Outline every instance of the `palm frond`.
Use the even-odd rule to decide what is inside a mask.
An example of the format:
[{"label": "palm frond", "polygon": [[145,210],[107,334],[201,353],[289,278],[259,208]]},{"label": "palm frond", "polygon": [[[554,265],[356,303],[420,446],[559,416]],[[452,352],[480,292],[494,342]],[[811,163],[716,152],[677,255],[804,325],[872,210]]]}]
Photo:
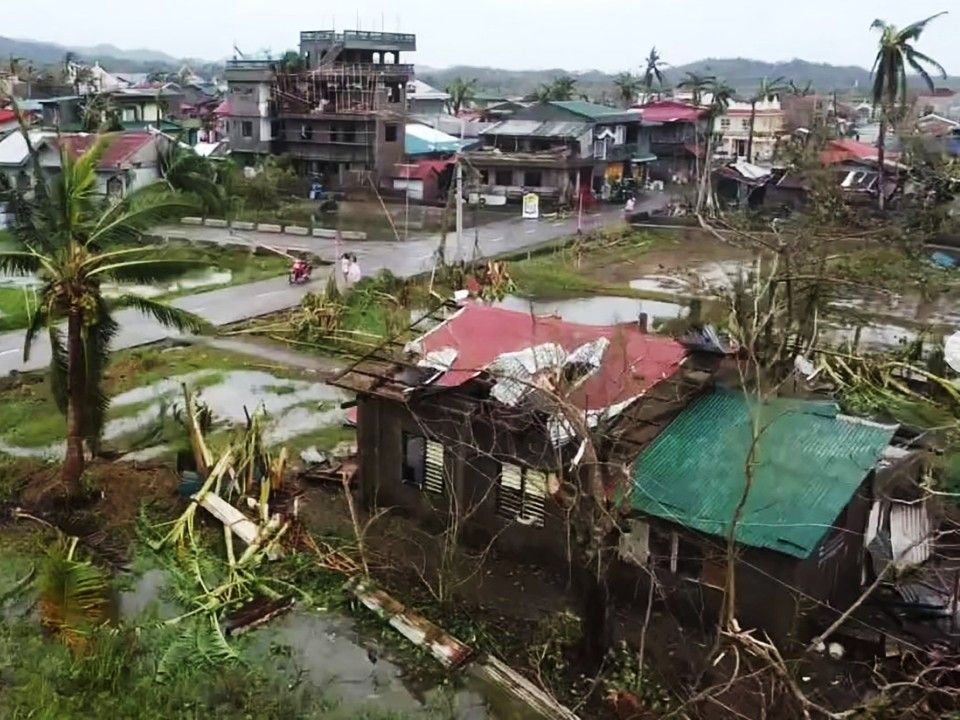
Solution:
[{"label": "palm frond", "polygon": [[82,345],[82,349],[85,378],[84,390],[83,425],[84,437],[94,454],[98,454],[100,441],[110,400],[103,387],[103,379],[109,358],[110,346],[117,333],[119,326],[110,314],[110,308],[102,296],[94,299],[96,309],[93,321],[85,328]]},{"label": "palm frond", "polygon": [[63,334],[58,327],[51,325],[49,329],[49,338],[51,349],[51,360],[49,378],[52,395],[61,414],[66,415],[69,400],[68,391],[68,357],[63,341]]},{"label": "palm frond", "polygon": [[182,276],[185,272],[209,266],[209,264],[197,260],[179,259],[164,259],[132,260],[124,262],[112,263],[98,267],[88,273],[89,277],[104,276],[119,282],[155,283]]},{"label": "palm frond", "polygon": [[922,20],[913,23],[907,26],[900,31],[899,36],[905,40],[914,40],[918,39],[929,23],[941,16],[948,14],[948,11],[942,11]]},{"label": "palm frond", "polygon": [[0,273],[11,275],[27,275],[35,273],[39,270],[42,265],[40,256],[32,252],[4,251],[0,251]]},{"label": "palm frond", "polygon": [[937,61],[921,52],[911,48],[907,55],[908,60],[918,61],[929,65],[935,69],[943,80],[948,77],[947,70]]},{"label": "palm frond", "polygon": [[178,213],[194,207],[183,198],[175,196],[155,186],[149,186],[127,196],[124,200],[106,211],[99,219],[86,242],[95,246],[106,247],[113,243],[138,240],[146,229],[168,219]]},{"label": "palm frond", "polygon": [[206,320],[190,312],[177,308],[165,303],[135,295],[127,294],[111,300],[111,308],[132,308],[144,314],[153,316],[162,326],[174,328],[181,332],[201,333],[209,330],[211,326]]},{"label": "palm frond", "polygon": [[42,304],[33,315],[25,333],[23,344],[23,359],[25,363],[29,360],[33,342],[36,337],[43,329],[49,325],[50,318],[48,305]]},{"label": "palm frond", "polygon": [[103,572],[89,562],[75,560],[73,556],[76,540],[69,542],[62,539],[49,548],[38,575],[41,622],[56,633],[68,644],[75,647],[83,644],[85,633],[92,627],[105,621],[108,604],[108,582]]}]

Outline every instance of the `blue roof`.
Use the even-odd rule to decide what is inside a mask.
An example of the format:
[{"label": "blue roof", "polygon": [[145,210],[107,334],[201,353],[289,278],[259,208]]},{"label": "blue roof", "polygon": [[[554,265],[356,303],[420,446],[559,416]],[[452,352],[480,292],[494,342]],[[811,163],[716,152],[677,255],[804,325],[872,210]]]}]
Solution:
[{"label": "blue roof", "polygon": [[413,157],[440,154],[454,154],[474,144],[475,140],[468,139],[462,140],[425,125],[415,124],[407,124],[405,134],[405,155]]}]

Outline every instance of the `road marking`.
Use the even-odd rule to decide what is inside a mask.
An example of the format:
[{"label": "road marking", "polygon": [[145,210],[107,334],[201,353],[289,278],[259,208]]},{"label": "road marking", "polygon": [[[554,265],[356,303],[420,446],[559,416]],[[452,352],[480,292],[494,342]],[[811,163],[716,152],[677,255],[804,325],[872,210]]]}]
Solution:
[{"label": "road marking", "polygon": [[201,306],[188,311],[194,313],[198,313],[206,309],[206,306]]},{"label": "road marking", "polygon": [[525,231],[525,234],[533,234],[536,232],[536,228],[532,228]]},{"label": "road marking", "polygon": [[0,356],[8,355],[10,354],[19,352],[19,349],[15,348],[14,349],[8,350],[1,352],[0,351]]},{"label": "road marking", "polygon": [[503,240],[503,237],[495,237],[497,238],[492,238],[488,241],[491,242],[499,242]]},{"label": "road marking", "polygon": [[276,290],[258,294],[255,297],[259,298],[266,297],[273,295],[278,294],[285,292],[284,290]]}]

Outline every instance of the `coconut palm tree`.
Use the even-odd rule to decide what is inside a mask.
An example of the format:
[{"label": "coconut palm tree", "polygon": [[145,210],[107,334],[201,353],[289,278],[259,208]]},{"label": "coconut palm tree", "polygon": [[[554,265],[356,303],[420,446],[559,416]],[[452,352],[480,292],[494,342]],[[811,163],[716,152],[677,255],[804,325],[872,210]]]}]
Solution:
[{"label": "coconut palm tree", "polygon": [[799,97],[806,97],[813,94],[813,86],[812,81],[808,81],[803,85],[798,84],[793,80],[789,80],[788,87],[789,92],[792,96]]},{"label": "coconut palm tree", "polygon": [[631,72],[626,71],[618,74],[614,79],[613,83],[618,91],[621,103],[628,108],[636,102],[641,85],[640,79]]},{"label": "coconut palm tree", "polygon": [[781,76],[771,80],[766,77],[762,78],[756,92],[750,99],[751,111],[750,116],[747,155],[747,162],[753,162],[753,150],[756,115],[756,107],[759,102],[776,99],[780,95],[784,93],[789,89],[785,78]]},{"label": "coconut palm tree", "polygon": [[701,213],[708,202],[712,202],[713,193],[711,186],[712,159],[714,146],[716,139],[716,119],[726,111],[735,94],[735,90],[724,81],[713,77],[706,86],[705,93],[710,95],[711,101],[707,108],[707,138],[704,161],[698,181],[699,185],[696,208],[697,214]]},{"label": "coconut palm tree", "polygon": [[478,81],[476,78],[466,80],[461,77],[457,77],[447,86],[445,91],[449,96],[448,104],[451,114],[456,116],[467,105],[475,98]]},{"label": "coconut palm tree", "polygon": [[870,28],[880,31],[879,47],[872,69],[873,82],[872,99],[875,107],[880,107],[880,127],[878,143],[879,207],[883,211],[885,204],[884,181],[885,141],[886,129],[896,105],[905,106],[907,97],[907,66],[917,72],[930,90],[934,90],[934,83],[928,69],[934,70],[945,79],[946,71],[938,62],[916,49],[914,45],[930,22],[947,13],[942,12],[900,29],[880,19],[875,19]]},{"label": "coconut palm tree", "polygon": [[169,190],[197,198],[204,213],[215,213],[224,210],[226,199],[222,186],[217,182],[217,170],[208,159],[197,154],[195,150],[177,138],[169,142],[159,155],[159,162],[162,180],[168,186]]},{"label": "coconut palm tree", "polygon": [[643,75],[643,84],[646,89],[648,95],[652,94],[652,90],[655,80],[659,90],[658,95],[662,94],[664,77],[663,74],[666,64],[662,59],[656,48],[657,47],[653,47],[645,61],[645,69]]},{"label": "coconut palm tree", "polygon": [[14,199],[15,221],[11,234],[17,249],[0,252],[0,273],[35,274],[41,284],[40,302],[24,337],[24,359],[28,359],[34,341],[42,331],[48,332],[52,357],[50,375],[52,391],[67,421],[66,455],[61,473],[62,482],[71,495],[78,495],[85,464],[84,443],[95,449],[101,432],[108,403],[101,384],[111,341],[118,328],[112,312],[121,308],[131,308],[152,316],[166,326],[197,332],[206,326],[200,318],[157,301],[126,293],[109,299],[101,288],[104,282],[156,282],[174,277],[199,264],[183,257],[172,257],[167,249],[141,243],[144,230],[187,206],[160,186],[149,186],[112,205],[104,203],[97,191],[96,169],[110,140],[102,137],[87,151],[79,155],[70,151],[70,143],[61,143],[61,172],[48,179],[41,171],[39,156],[23,124],[21,129],[32,158],[35,185],[30,195],[18,193]]},{"label": "coconut palm tree", "polygon": [[694,72],[687,71],[685,76],[677,85],[678,88],[689,90],[692,96],[692,103],[696,106],[700,106],[704,94],[716,81],[716,77],[712,75],[700,75]]}]

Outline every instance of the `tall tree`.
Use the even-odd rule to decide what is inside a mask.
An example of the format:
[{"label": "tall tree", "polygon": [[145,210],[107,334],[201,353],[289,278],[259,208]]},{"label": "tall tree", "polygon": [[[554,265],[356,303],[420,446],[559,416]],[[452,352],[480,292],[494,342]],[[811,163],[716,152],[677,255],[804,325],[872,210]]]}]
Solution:
[{"label": "tall tree", "polygon": [[449,96],[448,104],[451,114],[458,115],[463,108],[474,100],[478,83],[476,78],[466,80],[461,77],[456,77],[446,88],[446,92]]},{"label": "tall tree", "polygon": [[[71,495],[79,494],[81,477],[85,466],[84,443],[96,448],[109,402],[101,386],[110,343],[119,328],[112,312],[120,308],[134,308],[168,326],[196,332],[206,325],[200,318],[157,301],[130,294],[108,299],[102,291],[102,282],[154,282],[177,276],[198,263],[170,256],[168,249],[139,243],[144,231],[184,204],[156,185],[132,194],[112,206],[104,203],[97,191],[96,169],[110,141],[102,137],[86,152],[77,157],[66,142],[61,144],[61,172],[49,178],[42,173],[38,154],[22,124],[22,131],[32,157],[34,184],[32,194],[18,193],[15,198],[15,222],[12,233],[17,249],[0,253],[0,271],[16,274],[34,273],[41,283],[39,306],[24,337],[24,356],[27,360],[38,333],[48,332],[52,355],[50,378],[54,396],[67,421],[67,450],[60,477]],[[65,344],[62,325],[66,321]]]},{"label": "tall tree", "polygon": [[541,85],[535,93],[536,99],[540,101],[568,101],[574,98],[576,91],[576,86],[577,80],[573,77],[569,75],[562,75],[555,78],[549,83]]},{"label": "tall tree", "polygon": [[880,107],[880,129],[878,143],[878,158],[879,188],[878,205],[881,210],[885,208],[884,176],[885,168],[886,130],[896,106],[905,107],[907,96],[907,66],[918,73],[930,90],[934,90],[934,83],[928,69],[933,69],[944,78],[948,77],[946,71],[938,62],[917,50],[914,45],[930,22],[947,13],[941,12],[901,29],[880,19],[875,20],[870,27],[880,32],[879,46],[872,70],[873,81],[872,98],[875,107]]},{"label": "tall tree", "polygon": [[735,93],[734,89],[721,79],[713,78],[705,89],[705,94],[709,94],[711,99],[707,109],[707,121],[706,144],[704,155],[704,161],[701,167],[701,174],[698,180],[699,185],[697,199],[696,210],[698,214],[702,212],[705,206],[712,203],[713,194],[711,186],[711,179],[713,151],[716,140],[716,119],[726,111]]},{"label": "tall tree", "polygon": [[709,90],[712,84],[716,82],[716,77],[712,75],[700,75],[694,72],[687,71],[683,79],[677,84],[677,87],[691,92],[693,104],[699,107],[702,103],[702,99],[705,92]]},{"label": "tall tree", "polygon": [[800,85],[791,79],[788,84],[788,88],[791,95],[797,97],[805,97],[813,94],[813,85],[812,81],[807,81],[804,85]]},{"label": "tall tree", "polygon": [[757,103],[765,101],[773,100],[788,90],[786,79],[781,76],[771,80],[766,77],[762,78],[755,94],[751,96],[750,101],[751,107],[747,154],[747,162],[754,162],[754,156],[753,152]]},{"label": "tall tree", "polygon": [[646,59],[643,77],[643,84],[646,89],[648,95],[652,94],[652,90],[655,82],[659,90],[658,94],[662,94],[664,79],[663,72],[666,66],[655,46],[653,47]]},{"label": "tall tree", "polygon": [[639,78],[629,71],[625,71],[618,74],[614,79],[613,84],[617,89],[621,103],[628,108],[636,102],[641,87],[641,83]]}]

